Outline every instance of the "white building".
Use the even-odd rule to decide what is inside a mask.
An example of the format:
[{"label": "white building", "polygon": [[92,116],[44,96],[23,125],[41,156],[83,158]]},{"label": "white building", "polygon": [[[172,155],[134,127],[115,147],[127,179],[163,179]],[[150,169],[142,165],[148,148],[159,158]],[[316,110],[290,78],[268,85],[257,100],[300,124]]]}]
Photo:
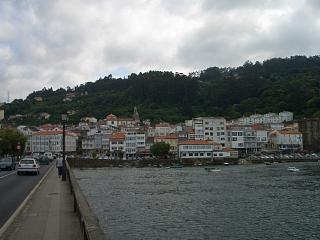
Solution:
[{"label": "white building", "polygon": [[125,149],[126,146],[125,141],[125,134],[121,132],[115,132],[117,133],[113,133],[110,137],[110,152],[113,158],[116,159],[123,159],[123,158],[125,155],[126,150]]},{"label": "white building", "polygon": [[160,123],[155,125],[155,136],[164,136],[168,135],[173,132],[173,131],[169,123]]},{"label": "white building", "polygon": [[273,145],[273,147],[281,151],[288,151],[290,152],[296,150],[302,150],[303,148],[303,140],[302,133],[297,130],[288,128],[286,128],[282,130],[276,130],[272,131],[269,135],[271,144]]},{"label": "white building", "polygon": [[108,114],[110,115],[106,116],[105,121],[106,121],[106,125],[109,126],[113,127],[117,127],[118,122],[117,121],[117,116],[116,116],[112,114]]},{"label": "white building", "polygon": [[234,158],[238,158],[238,153],[236,150],[227,148],[223,148],[221,144],[218,144],[212,141],[206,140],[188,140],[180,143],[179,142],[178,150],[178,154],[179,158],[184,159],[210,159],[214,160],[215,159]]},{"label": "white building", "polygon": [[[63,151],[62,146],[63,133],[60,129],[56,131],[40,131],[33,133],[31,138],[29,139],[32,143],[29,143],[31,148],[31,152],[36,153],[42,153],[47,152],[60,153]],[[72,132],[66,131],[65,146],[65,151],[68,152],[75,152],[76,150],[78,136]]]},{"label": "white building", "polygon": [[212,141],[200,140],[188,140],[183,142],[179,143],[178,150],[178,154],[179,158],[207,158],[211,159],[214,148],[213,142]]},{"label": "white building", "polygon": [[194,139],[197,140],[211,140],[223,146],[225,146],[226,140],[226,122],[225,118],[221,117],[198,117],[200,118],[195,118],[193,119]]},{"label": "white building", "polygon": [[279,115],[282,123],[283,122],[288,122],[293,121],[293,114],[292,112],[284,111],[282,112],[279,113]]},{"label": "white building", "polygon": [[128,159],[132,159],[136,157],[137,153],[138,153],[145,150],[146,146],[146,136],[145,132],[137,130],[138,129],[127,129],[127,130],[125,133],[125,148],[126,158]]},{"label": "white building", "polygon": [[243,125],[262,124],[277,124],[285,122],[288,122],[293,120],[293,114],[292,112],[284,111],[278,114],[274,113],[267,113],[262,115],[260,114],[255,114],[248,117],[242,117],[234,121],[236,124]]},{"label": "white building", "polygon": [[233,149],[237,149],[238,150],[240,154],[245,154],[255,152],[259,152],[264,149],[265,149],[266,145],[268,142],[268,131],[256,125],[248,126],[234,125],[230,125],[227,129],[227,146]]},{"label": "white building", "polygon": [[109,143],[110,131],[106,130],[99,130],[95,128],[94,129],[90,129],[87,133],[87,136],[82,139],[82,149],[85,150],[92,150],[105,151],[109,150]]}]

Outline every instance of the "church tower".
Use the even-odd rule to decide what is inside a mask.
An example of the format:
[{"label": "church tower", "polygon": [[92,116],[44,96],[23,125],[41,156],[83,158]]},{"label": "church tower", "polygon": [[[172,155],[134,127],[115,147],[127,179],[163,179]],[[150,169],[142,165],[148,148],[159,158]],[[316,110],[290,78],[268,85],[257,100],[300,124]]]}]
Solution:
[{"label": "church tower", "polygon": [[134,108],[133,118],[135,121],[136,122],[140,122],[139,114],[136,105]]}]

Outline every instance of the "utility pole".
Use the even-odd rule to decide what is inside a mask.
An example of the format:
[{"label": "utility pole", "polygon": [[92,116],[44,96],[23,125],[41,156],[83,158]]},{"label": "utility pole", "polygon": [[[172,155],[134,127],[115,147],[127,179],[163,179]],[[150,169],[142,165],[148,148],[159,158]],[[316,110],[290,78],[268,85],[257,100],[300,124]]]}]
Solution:
[{"label": "utility pole", "polygon": [[66,181],[66,163],[65,146],[65,127],[67,119],[67,115],[66,114],[62,114],[63,131],[62,142],[63,157],[63,161],[62,176],[62,181]]}]

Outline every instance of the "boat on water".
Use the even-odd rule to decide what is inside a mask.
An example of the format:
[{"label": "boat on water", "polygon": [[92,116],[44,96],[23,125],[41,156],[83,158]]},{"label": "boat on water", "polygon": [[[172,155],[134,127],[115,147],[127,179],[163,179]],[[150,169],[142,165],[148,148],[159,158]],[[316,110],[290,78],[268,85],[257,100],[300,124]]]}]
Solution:
[{"label": "boat on water", "polygon": [[179,169],[183,168],[183,165],[179,164],[175,164],[177,165],[174,165],[170,168]]},{"label": "boat on water", "polygon": [[224,162],[223,165],[228,166],[231,164],[227,162]]},{"label": "boat on water", "polygon": [[295,167],[288,167],[287,170],[291,172],[297,172],[301,170]]},{"label": "boat on water", "polygon": [[222,170],[217,168],[211,167],[205,167],[207,168],[203,168],[208,172],[219,172]]}]

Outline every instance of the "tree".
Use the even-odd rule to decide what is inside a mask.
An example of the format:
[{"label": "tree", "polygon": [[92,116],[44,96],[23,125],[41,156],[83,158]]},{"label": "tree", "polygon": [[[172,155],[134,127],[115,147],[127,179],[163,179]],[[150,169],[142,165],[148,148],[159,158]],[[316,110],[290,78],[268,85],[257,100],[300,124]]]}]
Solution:
[{"label": "tree", "polygon": [[165,156],[168,154],[170,148],[170,144],[163,142],[159,142],[154,144],[153,144],[150,149],[153,155],[156,156],[164,157]]},{"label": "tree", "polygon": [[[6,154],[14,155],[18,155],[25,150],[26,138],[23,134],[18,131],[14,129],[0,129],[0,155],[8,155]],[[18,149],[17,145],[19,145],[20,149]]]}]

